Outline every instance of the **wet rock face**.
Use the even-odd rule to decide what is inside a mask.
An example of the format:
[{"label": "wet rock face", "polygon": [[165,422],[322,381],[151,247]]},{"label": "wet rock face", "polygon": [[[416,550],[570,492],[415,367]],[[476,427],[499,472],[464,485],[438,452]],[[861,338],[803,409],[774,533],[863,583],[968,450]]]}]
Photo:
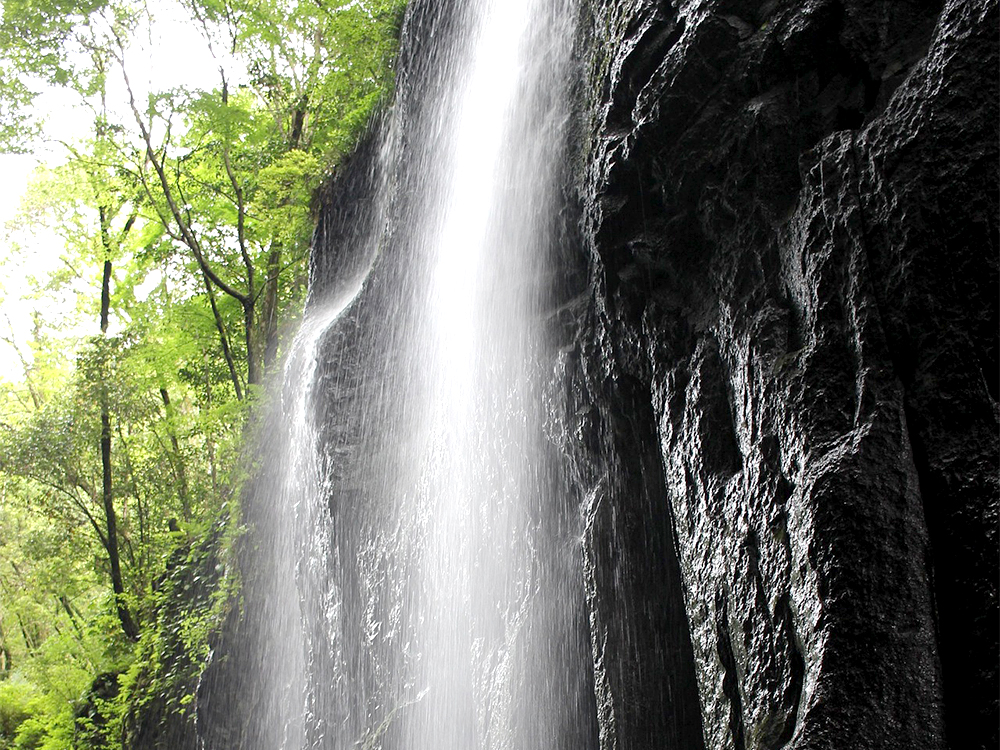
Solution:
[{"label": "wet rock face", "polygon": [[603,748],[987,748],[997,744],[998,260],[997,4],[995,0],[765,2],[608,0],[585,9],[583,56],[588,69],[581,186],[592,292],[574,349],[564,354],[558,374],[568,386],[568,444],[586,522],[584,553],[601,743]]}]

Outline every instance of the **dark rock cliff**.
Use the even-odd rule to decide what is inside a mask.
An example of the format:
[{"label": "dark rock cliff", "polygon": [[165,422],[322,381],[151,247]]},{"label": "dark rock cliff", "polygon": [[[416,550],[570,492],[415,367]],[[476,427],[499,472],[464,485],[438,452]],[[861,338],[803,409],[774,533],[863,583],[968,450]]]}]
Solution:
[{"label": "dark rock cliff", "polygon": [[569,440],[587,520],[585,558],[599,720],[604,748],[984,748],[997,746],[998,260],[998,14],[995,0],[750,2],[622,0],[592,3],[584,14],[587,75],[581,189],[591,288],[574,347],[563,355],[558,376],[569,392]]}]

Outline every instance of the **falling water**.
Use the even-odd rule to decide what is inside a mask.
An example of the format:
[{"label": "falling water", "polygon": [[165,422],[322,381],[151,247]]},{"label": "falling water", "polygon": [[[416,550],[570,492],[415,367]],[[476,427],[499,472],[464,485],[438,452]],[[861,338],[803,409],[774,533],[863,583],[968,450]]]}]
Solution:
[{"label": "falling water", "polygon": [[571,0],[500,0],[434,3],[413,0],[406,21],[426,51],[403,56],[397,101],[381,131],[381,148],[371,160],[372,203],[350,229],[319,227],[317,253],[336,254],[316,276],[305,322],[289,359],[267,462],[283,467],[256,495],[258,576],[248,584],[248,602],[261,601],[252,636],[260,641],[260,686],[249,700],[257,722],[246,745],[255,750],[352,747],[433,750],[586,748],[592,744],[592,718],[586,709],[579,562],[576,531],[553,446],[545,438],[544,388],[554,352],[544,324],[552,303],[554,220],[561,205],[559,171],[565,160],[575,11]]}]

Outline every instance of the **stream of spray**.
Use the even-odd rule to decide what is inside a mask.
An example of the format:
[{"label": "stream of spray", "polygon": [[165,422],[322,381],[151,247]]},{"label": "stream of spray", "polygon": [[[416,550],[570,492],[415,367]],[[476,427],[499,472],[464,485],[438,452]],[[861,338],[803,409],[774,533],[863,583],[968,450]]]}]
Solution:
[{"label": "stream of spray", "polygon": [[[487,5],[474,30],[469,72],[455,106],[452,161],[442,185],[440,220],[426,227],[424,241],[431,259],[426,364],[432,374],[425,398],[422,472],[413,500],[421,540],[420,589],[423,645],[418,679],[428,691],[406,742],[412,748],[517,747],[518,704],[543,676],[531,667],[549,669],[542,646],[559,636],[539,614],[540,581],[532,528],[550,491],[544,480],[540,354],[543,283],[557,156],[565,112],[539,110],[538,87],[558,86],[568,50],[551,48],[551,44],[569,44],[550,5],[529,0],[505,0]],[[529,637],[525,627],[533,615],[535,628]]]},{"label": "stream of spray", "polygon": [[271,516],[273,548],[259,553],[269,566],[262,641],[272,661],[261,700],[268,730],[259,729],[252,750],[361,747],[406,750],[552,750],[584,747],[577,662],[580,580],[572,524],[560,515],[567,505],[552,447],[544,437],[543,391],[551,366],[551,344],[545,334],[553,259],[554,217],[561,207],[559,172],[564,159],[575,12],[572,0],[497,0],[442,3],[412,1],[407,21],[438,33],[431,70],[405,72],[382,150],[377,205],[357,278],[323,301],[313,298],[286,367],[277,452],[282,467]]}]

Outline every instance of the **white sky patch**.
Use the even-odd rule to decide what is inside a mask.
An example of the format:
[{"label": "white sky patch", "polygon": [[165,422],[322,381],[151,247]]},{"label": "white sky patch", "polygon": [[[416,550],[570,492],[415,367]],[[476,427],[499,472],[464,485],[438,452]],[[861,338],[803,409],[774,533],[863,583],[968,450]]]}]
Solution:
[{"label": "white sky patch", "polygon": [[0,225],[6,224],[8,220],[14,216],[21,198],[27,186],[29,178],[37,163],[35,155],[21,154],[13,155],[5,154],[0,156]]}]

